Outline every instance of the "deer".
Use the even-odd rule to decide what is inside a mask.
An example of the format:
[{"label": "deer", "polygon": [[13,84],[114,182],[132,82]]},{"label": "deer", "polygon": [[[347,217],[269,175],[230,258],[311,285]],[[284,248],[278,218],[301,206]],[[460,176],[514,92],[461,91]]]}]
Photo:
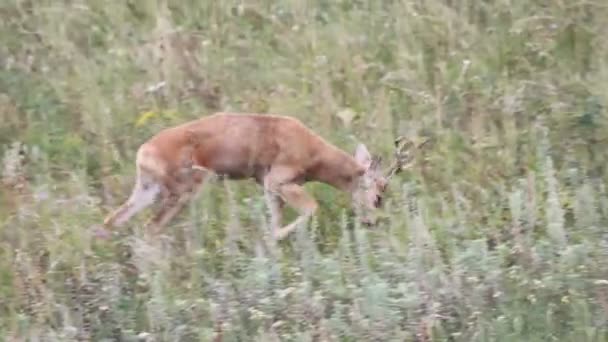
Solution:
[{"label": "deer", "polygon": [[[144,226],[157,235],[200,190],[204,183],[213,175],[229,180],[252,179],[263,188],[265,204],[269,207],[272,236],[277,240],[282,240],[301,224],[313,216],[319,207],[318,203],[304,188],[305,182],[321,182],[350,195],[352,204],[362,213],[360,219],[362,224],[373,225],[375,221],[370,214],[381,207],[389,180],[396,174],[407,167],[412,158],[407,152],[411,150],[413,143],[402,138],[395,140],[395,145],[401,147],[400,153],[395,153],[395,162],[386,170],[381,170],[382,158],[371,154],[365,144],[359,142],[353,154],[348,153],[329,142],[294,117],[275,114],[228,112],[216,112],[158,132],[138,148],[135,159],[136,175],[135,184],[128,199],[104,219],[104,227],[120,227],[134,215],[160,198],[160,209]],[[291,222],[282,226],[282,211],[287,204],[298,212],[298,216]]]}]

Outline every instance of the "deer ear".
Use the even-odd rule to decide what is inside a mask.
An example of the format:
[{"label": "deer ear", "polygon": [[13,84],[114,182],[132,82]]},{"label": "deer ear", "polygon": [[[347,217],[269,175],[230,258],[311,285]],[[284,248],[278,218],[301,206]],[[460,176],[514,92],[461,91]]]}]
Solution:
[{"label": "deer ear", "polygon": [[363,143],[359,143],[356,149],[354,156],[357,162],[361,164],[366,170],[371,166],[372,161],[372,157],[367,148]]}]

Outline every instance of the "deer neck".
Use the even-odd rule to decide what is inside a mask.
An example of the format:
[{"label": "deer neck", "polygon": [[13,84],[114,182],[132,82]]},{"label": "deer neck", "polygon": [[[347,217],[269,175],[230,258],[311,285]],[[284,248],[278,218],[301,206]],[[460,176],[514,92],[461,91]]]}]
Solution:
[{"label": "deer neck", "polygon": [[339,149],[332,146],[332,148],[327,149],[320,153],[318,161],[313,169],[311,173],[311,178],[315,180],[329,185],[340,190],[348,192],[352,191],[352,183],[349,179],[354,179],[357,171],[358,165],[354,158],[347,153]]}]

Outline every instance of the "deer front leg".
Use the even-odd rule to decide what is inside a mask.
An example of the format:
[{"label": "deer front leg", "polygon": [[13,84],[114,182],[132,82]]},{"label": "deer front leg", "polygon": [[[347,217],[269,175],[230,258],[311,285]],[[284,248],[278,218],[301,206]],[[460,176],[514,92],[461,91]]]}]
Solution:
[{"label": "deer front leg", "polygon": [[279,187],[279,194],[289,205],[298,211],[300,215],[293,221],[284,227],[274,231],[275,239],[280,240],[284,238],[297,228],[298,225],[306,221],[315,213],[318,208],[318,204],[314,198],[306,192],[302,186],[292,183],[284,184]]},{"label": "deer front leg", "polygon": [[[296,180],[298,173],[297,169],[288,165],[275,165],[265,177],[263,181],[271,209],[272,221],[274,223],[273,230],[273,234],[276,240],[280,240],[284,238],[295,229],[298,225],[307,220],[316,212],[318,205],[315,199],[307,193],[301,185],[297,184]],[[281,210],[280,205],[270,196],[278,196],[289,205],[298,211],[300,215],[293,221],[289,224],[281,228],[280,227]]]},{"label": "deer front leg", "polygon": [[281,226],[282,222],[282,211],[285,205],[285,201],[276,193],[271,192],[269,189],[264,189],[265,200],[270,212],[270,224],[273,234],[278,231]]}]

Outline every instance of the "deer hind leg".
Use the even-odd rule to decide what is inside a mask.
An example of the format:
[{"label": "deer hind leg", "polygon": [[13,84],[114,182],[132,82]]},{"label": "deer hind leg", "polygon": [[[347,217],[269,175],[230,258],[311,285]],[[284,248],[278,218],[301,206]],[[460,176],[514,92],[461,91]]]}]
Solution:
[{"label": "deer hind leg", "polygon": [[284,238],[297,228],[301,223],[305,222],[315,213],[318,208],[318,204],[314,198],[306,192],[302,186],[292,183],[280,185],[278,190],[279,194],[285,202],[298,211],[300,215],[293,221],[287,225],[279,229],[273,227],[275,239],[280,240]]},{"label": "deer hind leg", "polygon": [[[210,174],[204,170],[203,172],[193,176],[192,178],[187,178],[179,180],[177,179],[172,180],[173,187],[165,189],[163,196],[163,200],[159,211],[146,225],[154,234],[158,234],[169,221],[182,210],[185,205],[199,192],[203,184]],[[193,171],[202,172],[198,170],[191,170]]]},{"label": "deer hind leg", "polygon": [[123,224],[138,212],[145,208],[153,203],[161,192],[161,188],[160,184],[146,174],[138,173],[136,183],[128,200],[117,209],[105,218],[104,223],[105,226],[119,226]]}]

